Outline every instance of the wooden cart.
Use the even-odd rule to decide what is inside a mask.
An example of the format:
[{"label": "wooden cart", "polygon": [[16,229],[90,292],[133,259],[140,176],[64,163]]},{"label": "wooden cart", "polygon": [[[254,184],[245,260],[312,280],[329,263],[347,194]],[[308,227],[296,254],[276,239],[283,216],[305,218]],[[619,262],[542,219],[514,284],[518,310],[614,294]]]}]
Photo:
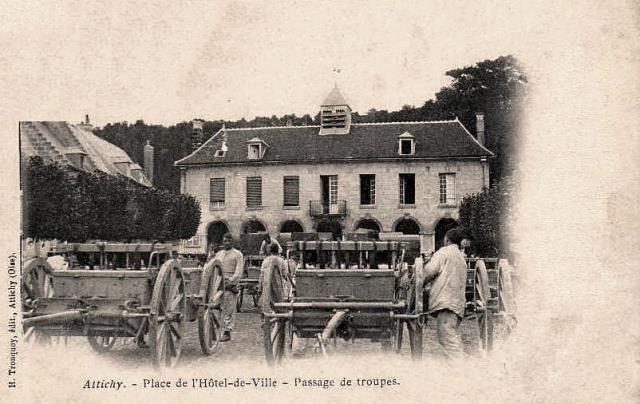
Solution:
[{"label": "wooden cart", "polygon": [[505,339],[511,332],[517,322],[517,308],[515,299],[517,278],[514,268],[510,265],[506,259],[490,258],[467,258],[467,264],[468,268],[467,273],[466,297],[467,303],[465,313],[465,318],[475,319],[478,323],[480,343],[480,347],[485,350],[491,350],[495,339]]},{"label": "wooden cart", "polygon": [[[264,269],[260,305],[263,315],[263,334],[266,361],[270,364],[278,363],[283,357],[287,347],[291,348],[293,334],[301,338],[316,338],[323,350],[329,340],[341,337],[348,340],[365,339],[382,343],[383,348],[394,346],[398,353],[402,346],[403,328],[407,326],[413,358],[420,358],[422,351],[422,341],[421,302],[410,301],[416,293],[407,294],[400,285],[404,276],[402,246],[397,242],[345,241],[308,241],[291,243],[289,251],[297,252],[301,258],[300,267],[295,273],[295,297],[284,296],[278,291],[282,282],[281,268],[277,268],[276,263]],[[314,252],[315,262],[308,262],[308,252]]]},{"label": "wooden cart", "polygon": [[144,244],[90,243],[86,244],[65,244],[57,247],[56,253],[63,255],[91,254],[97,258],[93,270],[73,267],[67,270],[55,270],[42,258],[32,258],[23,263],[22,278],[23,324],[26,336],[41,340],[51,336],[86,336],[93,349],[101,352],[111,350],[117,338],[133,337],[142,346],[146,334],[154,365],[160,367],[174,366],[179,361],[184,337],[186,321],[197,321],[201,348],[205,355],[211,355],[217,348],[222,324],[220,306],[224,289],[224,280],[219,260],[211,260],[202,268],[184,268],[179,260],[174,258],[176,250],[170,244]]},{"label": "wooden cart", "polygon": [[258,303],[259,291],[258,287],[260,274],[260,266],[265,256],[259,255],[247,255],[245,258],[245,268],[243,276],[238,282],[238,296],[236,306],[236,311],[241,312],[244,300],[244,296],[247,295],[250,297],[254,307],[257,307]]}]

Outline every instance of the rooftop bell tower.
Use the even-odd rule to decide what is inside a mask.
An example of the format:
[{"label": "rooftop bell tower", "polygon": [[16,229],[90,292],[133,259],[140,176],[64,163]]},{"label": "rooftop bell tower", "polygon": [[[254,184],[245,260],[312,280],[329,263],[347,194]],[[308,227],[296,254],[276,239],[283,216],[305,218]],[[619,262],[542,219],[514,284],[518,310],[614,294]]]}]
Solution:
[{"label": "rooftop bell tower", "polygon": [[320,117],[321,123],[320,135],[345,134],[349,133],[351,122],[351,109],[345,100],[336,84],[321,105]]}]

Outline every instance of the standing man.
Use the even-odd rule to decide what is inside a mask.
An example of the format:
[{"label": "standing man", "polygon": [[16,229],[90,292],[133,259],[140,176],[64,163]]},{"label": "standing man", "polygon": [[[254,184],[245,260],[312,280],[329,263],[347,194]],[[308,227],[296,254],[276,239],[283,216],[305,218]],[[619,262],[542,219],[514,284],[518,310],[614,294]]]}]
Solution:
[{"label": "standing man", "polygon": [[445,356],[449,359],[461,359],[463,352],[459,331],[459,326],[463,317],[466,303],[465,294],[467,267],[464,255],[459,248],[464,236],[463,232],[457,227],[448,231],[445,236],[444,246],[438,250],[424,266],[422,286],[432,281],[432,285],[429,295],[429,313],[437,318],[437,337],[444,350]]},{"label": "standing man", "polygon": [[259,251],[261,255],[266,255],[270,254],[270,246],[274,244],[277,246],[277,254],[280,255],[284,252],[281,246],[276,237],[275,237],[270,233],[268,233],[266,239],[262,241]]},{"label": "standing man", "polygon": [[223,249],[216,253],[215,258],[221,261],[223,275],[225,279],[225,291],[222,305],[223,323],[223,333],[220,338],[220,342],[230,341],[231,337],[231,333],[233,329],[238,291],[237,286],[239,280],[242,276],[244,271],[244,259],[242,253],[233,247],[233,237],[230,233],[226,233],[223,237],[222,245]]}]

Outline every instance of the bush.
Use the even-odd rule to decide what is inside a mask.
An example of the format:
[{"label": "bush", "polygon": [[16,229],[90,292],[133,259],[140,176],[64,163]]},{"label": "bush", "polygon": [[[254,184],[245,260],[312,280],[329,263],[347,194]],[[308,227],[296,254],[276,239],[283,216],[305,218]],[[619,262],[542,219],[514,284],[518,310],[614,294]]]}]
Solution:
[{"label": "bush", "polygon": [[490,188],[485,188],[482,192],[466,196],[462,200],[459,210],[459,224],[472,240],[475,253],[482,257],[495,257],[504,255],[508,252],[509,238],[509,223],[512,218],[511,199],[514,188],[513,180],[509,177],[505,177],[502,181],[496,183]]},{"label": "bush", "polygon": [[24,194],[23,203],[24,222],[23,229],[24,236],[36,239],[55,239],[72,242],[83,242],[94,239],[107,241],[156,240],[161,241],[191,238],[197,230],[201,215],[199,203],[191,195],[182,195],[143,186],[125,177],[116,177],[100,172],[90,173],[73,169],[56,163],[45,163],[40,157],[31,157],[24,165],[22,176]]}]

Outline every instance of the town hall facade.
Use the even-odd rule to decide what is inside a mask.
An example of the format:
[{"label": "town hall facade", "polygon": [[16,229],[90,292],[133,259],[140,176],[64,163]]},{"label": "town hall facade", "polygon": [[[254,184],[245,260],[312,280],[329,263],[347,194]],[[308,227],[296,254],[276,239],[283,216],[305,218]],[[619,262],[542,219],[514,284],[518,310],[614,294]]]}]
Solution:
[{"label": "town hall facade", "polygon": [[227,230],[235,235],[265,231],[272,234],[298,232],[327,232],[338,238],[361,228],[418,235],[424,250],[432,250],[441,244],[444,230],[456,224],[459,204],[464,195],[475,193],[489,186],[488,159],[494,156],[484,145],[484,122],[482,113],[477,115],[477,140],[457,119],[445,121],[374,123],[359,124],[351,122],[351,109],[336,86],[321,105],[321,124],[313,126],[288,126],[253,128],[223,128],[201,145],[197,140],[202,131],[202,121],[194,121],[196,148],[193,153],[174,164],[181,170],[181,191],[192,195],[200,201],[202,212],[201,223],[196,236],[183,245],[187,252],[204,253],[211,243],[218,243]]}]

